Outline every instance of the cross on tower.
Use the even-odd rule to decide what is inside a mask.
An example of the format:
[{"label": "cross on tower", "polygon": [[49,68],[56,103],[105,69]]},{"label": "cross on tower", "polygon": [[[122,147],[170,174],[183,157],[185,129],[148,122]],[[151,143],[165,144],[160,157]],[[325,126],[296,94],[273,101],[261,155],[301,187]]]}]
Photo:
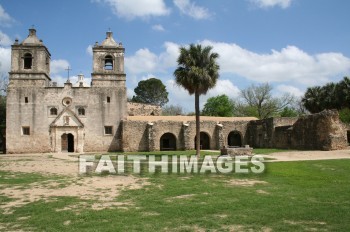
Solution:
[{"label": "cross on tower", "polygon": [[70,83],[70,70],[72,70],[69,66],[65,69],[67,72],[67,76],[68,74],[67,78],[67,82],[65,83]]}]

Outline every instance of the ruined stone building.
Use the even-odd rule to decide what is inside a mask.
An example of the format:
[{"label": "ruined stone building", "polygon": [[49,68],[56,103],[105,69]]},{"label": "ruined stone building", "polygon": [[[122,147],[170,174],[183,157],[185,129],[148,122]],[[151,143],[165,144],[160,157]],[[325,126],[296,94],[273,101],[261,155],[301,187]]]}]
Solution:
[{"label": "ruined stone building", "polygon": [[[86,84],[82,75],[78,75],[78,80],[73,84],[69,80],[61,87],[51,82],[50,73],[50,52],[41,40],[37,38],[35,29],[30,29],[28,37],[20,43],[16,40],[12,47],[10,81],[7,92],[7,107],[6,148],[8,153],[53,152],[128,151],[182,150],[195,149],[195,116],[161,116],[161,109],[155,106],[127,103],[126,88],[126,75],[124,71],[124,49],[121,43],[117,43],[113,38],[112,32],[107,32],[106,38],[101,44],[97,43],[93,46],[93,65],[91,86]],[[308,149],[341,149],[347,146],[346,131],[342,126],[336,113],[326,113],[321,116],[298,118],[287,118],[260,120],[250,117],[201,117],[201,130],[200,137],[202,149],[218,149],[224,146],[240,146],[249,145],[255,147],[270,147]]]}]

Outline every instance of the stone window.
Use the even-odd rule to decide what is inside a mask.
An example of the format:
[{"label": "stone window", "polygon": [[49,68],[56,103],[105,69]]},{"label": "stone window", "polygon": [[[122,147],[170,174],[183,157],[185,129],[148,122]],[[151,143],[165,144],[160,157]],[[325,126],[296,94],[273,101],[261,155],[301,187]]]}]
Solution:
[{"label": "stone window", "polygon": [[110,97],[108,95],[107,99],[107,103],[110,103]]},{"label": "stone window", "polygon": [[25,99],[25,103],[26,103],[30,102],[28,101],[28,97],[25,97],[24,101]]},{"label": "stone window", "polygon": [[30,135],[30,127],[26,126],[23,126],[22,129],[22,135]]},{"label": "stone window", "polygon": [[107,70],[113,70],[113,57],[111,55],[107,55],[104,60],[105,62],[105,64],[104,69]]},{"label": "stone window", "polygon": [[50,115],[57,115],[57,108],[53,107],[50,109]]},{"label": "stone window", "polygon": [[78,115],[83,116],[85,116],[85,109],[83,107],[79,107],[81,108],[78,108]]},{"label": "stone window", "polygon": [[63,117],[64,125],[69,125],[70,116],[69,118],[69,116],[65,116]]},{"label": "stone window", "polygon": [[31,54],[30,53],[26,53],[24,56],[24,69],[32,69],[32,62],[33,58]]},{"label": "stone window", "polygon": [[111,126],[105,126],[104,129],[105,135],[112,135],[113,133],[113,127]]}]

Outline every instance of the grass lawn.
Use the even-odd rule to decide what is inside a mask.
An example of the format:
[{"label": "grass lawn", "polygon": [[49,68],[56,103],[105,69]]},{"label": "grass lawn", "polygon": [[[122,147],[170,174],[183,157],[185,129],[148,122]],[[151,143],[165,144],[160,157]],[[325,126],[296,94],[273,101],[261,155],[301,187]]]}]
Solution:
[{"label": "grass lawn", "polygon": [[[7,231],[6,225],[12,230],[51,231],[202,231],[350,231],[350,160],[326,160],[320,161],[285,162],[267,163],[267,171],[263,174],[181,174],[143,174],[141,178],[146,178],[150,184],[136,190],[126,189],[114,200],[118,202],[124,202],[131,203],[125,207],[114,206],[108,209],[94,210],[81,204],[92,204],[94,202],[75,197],[56,197],[49,201],[40,200],[15,208],[12,214],[4,214],[0,207],[0,230]],[[38,174],[24,175],[1,171],[0,189],[10,186],[24,188],[31,183],[45,182],[48,177]],[[14,200],[0,194],[0,205]],[[58,210],[73,205],[75,210]]]}]

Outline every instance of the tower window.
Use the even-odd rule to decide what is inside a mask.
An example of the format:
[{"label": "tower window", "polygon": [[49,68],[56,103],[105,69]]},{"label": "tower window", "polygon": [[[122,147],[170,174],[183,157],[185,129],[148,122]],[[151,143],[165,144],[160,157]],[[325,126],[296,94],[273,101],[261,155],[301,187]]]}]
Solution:
[{"label": "tower window", "polygon": [[107,99],[107,103],[110,103],[110,97],[108,95]]},{"label": "tower window", "polygon": [[106,126],[104,127],[105,131],[105,135],[112,135],[113,127],[111,126]]},{"label": "tower window", "polygon": [[24,69],[32,69],[32,60],[33,58],[31,54],[30,53],[26,53],[24,56]]},{"label": "tower window", "polygon": [[25,97],[24,101],[25,99],[25,103],[28,103],[29,102],[28,97]]},{"label": "tower window", "polygon": [[107,55],[105,58],[105,64],[104,69],[107,70],[113,70],[113,57],[111,55]]},{"label": "tower window", "polygon": [[30,127],[22,127],[22,135],[30,135]]},{"label": "tower window", "polygon": [[54,107],[50,109],[50,115],[57,115],[57,108]]},{"label": "tower window", "polygon": [[85,116],[85,109],[81,107],[79,108],[78,109],[78,115],[83,116]]}]

